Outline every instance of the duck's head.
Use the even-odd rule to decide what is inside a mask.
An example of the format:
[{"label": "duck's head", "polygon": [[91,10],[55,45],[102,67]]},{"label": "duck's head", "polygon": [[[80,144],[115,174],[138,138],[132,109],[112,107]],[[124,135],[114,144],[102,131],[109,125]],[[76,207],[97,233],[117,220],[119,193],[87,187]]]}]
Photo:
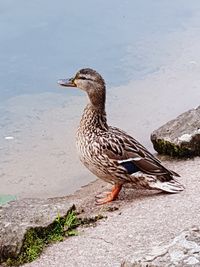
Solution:
[{"label": "duck's head", "polygon": [[94,107],[98,107],[100,106],[104,107],[105,103],[105,84],[104,80],[100,74],[94,70],[89,68],[85,68],[78,71],[75,76],[69,79],[64,79],[58,80],[58,84],[62,86],[69,87],[76,87],[81,89],[84,91],[86,91],[89,97],[91,103]]}]

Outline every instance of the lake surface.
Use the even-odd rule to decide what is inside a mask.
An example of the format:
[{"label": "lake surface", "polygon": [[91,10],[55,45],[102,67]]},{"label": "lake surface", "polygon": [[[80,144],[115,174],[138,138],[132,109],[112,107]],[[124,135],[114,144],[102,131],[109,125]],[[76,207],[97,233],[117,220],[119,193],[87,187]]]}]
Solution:
[{"label": "lake surface", "polygon": [[82,167],[78,160],[74,145],[74,133],[86,101],[85,96],[77,90],[62,90],[55,85],[58,79],[73,75],[77,70],[83,67],[90,67],[99,71],[107,81],[108,93],[107,109],[110,122],[124,129],[133,134],[149,148],[153,151],[149,140],[149,136],[152,130],[186,110],[198,105],[200,101],[199,87],[200,55],[199,49],[200,35],[200,2],[183,0],[169,1],[148,0],[104,1],[94,1],[90,0],[67,2],[63,0],[56,1],[38,0],[30,1],[22,0],[16,1],[12,0],[0,1],[0,82],[0,196],[15,195],[19,197],[43,197],[62,196],[73,192],[81,186],[93,180],[93,176]]}]

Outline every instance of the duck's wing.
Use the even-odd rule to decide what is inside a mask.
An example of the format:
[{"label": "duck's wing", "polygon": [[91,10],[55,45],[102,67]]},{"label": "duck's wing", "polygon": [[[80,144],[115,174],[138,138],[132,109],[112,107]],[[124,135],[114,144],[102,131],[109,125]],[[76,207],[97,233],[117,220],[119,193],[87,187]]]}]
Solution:
[{"label": "duck's wing", "polygon": [[116,163],[125,168],[128,174],[131,174],[137,171],[141,171],[147,174],[154,175],[161,178],[161,180],[166,181],[173,179],[173,176],[180,176],[176,173],[168,169],[161,164],[161,162],[136,140],[123,131],[119,129],[114,127],[110,127],[108,131],[101,137],[101,141],[102,145],[101,144],[102,153],[107,156],[112,160],[115,160]]}]

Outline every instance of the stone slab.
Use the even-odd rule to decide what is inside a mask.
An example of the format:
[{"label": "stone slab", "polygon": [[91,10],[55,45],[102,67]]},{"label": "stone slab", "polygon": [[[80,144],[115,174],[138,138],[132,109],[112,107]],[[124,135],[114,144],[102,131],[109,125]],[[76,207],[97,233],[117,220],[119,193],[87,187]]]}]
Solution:
[{"label": "stone slab", "polygon": [[161,245],[153,248],[150,252],[144,251],[140,251],[140,256],[136,256],[129,260],[122,263],[121,267],[148,267],[152,266],[157,267],[171,267],[175,266],[180,267],[187,266],[200,267],[200,227],[191,227],[191,229],[185,230],[166,245]]},{"label": "stone slab", "polygon": [[65,216],[72,207],[73,203],[63,198],[53,199],[25,199],[11,202],[4,206],[0,207],[0,262],[10,257],[16,257],[19,253],[22,246],[23,240],[26,233],[30,228],[42,227],[46,227],[54,221],[58,215]]},{"label": "stone slab", "polygon": [[158,153],[173,156],[183,157],[198,156],[200,155],[200,105],[198,108],[190,110],[182,114],[175,119],[170,121],[162,126],[151,134],[151,140],[153,144],[154,148]]}]

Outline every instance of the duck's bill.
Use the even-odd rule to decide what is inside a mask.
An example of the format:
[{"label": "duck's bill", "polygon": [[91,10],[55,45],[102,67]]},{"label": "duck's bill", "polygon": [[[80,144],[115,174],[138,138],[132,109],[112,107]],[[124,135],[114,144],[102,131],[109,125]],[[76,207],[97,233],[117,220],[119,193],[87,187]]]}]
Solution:
[{"label": "duck's bill", "polygon": [[57,81],[58,84],[62,86],[69,87],[76,87],[76,85],[73,80],[73,78],[69,78],[71,79],[61,79]]}]

